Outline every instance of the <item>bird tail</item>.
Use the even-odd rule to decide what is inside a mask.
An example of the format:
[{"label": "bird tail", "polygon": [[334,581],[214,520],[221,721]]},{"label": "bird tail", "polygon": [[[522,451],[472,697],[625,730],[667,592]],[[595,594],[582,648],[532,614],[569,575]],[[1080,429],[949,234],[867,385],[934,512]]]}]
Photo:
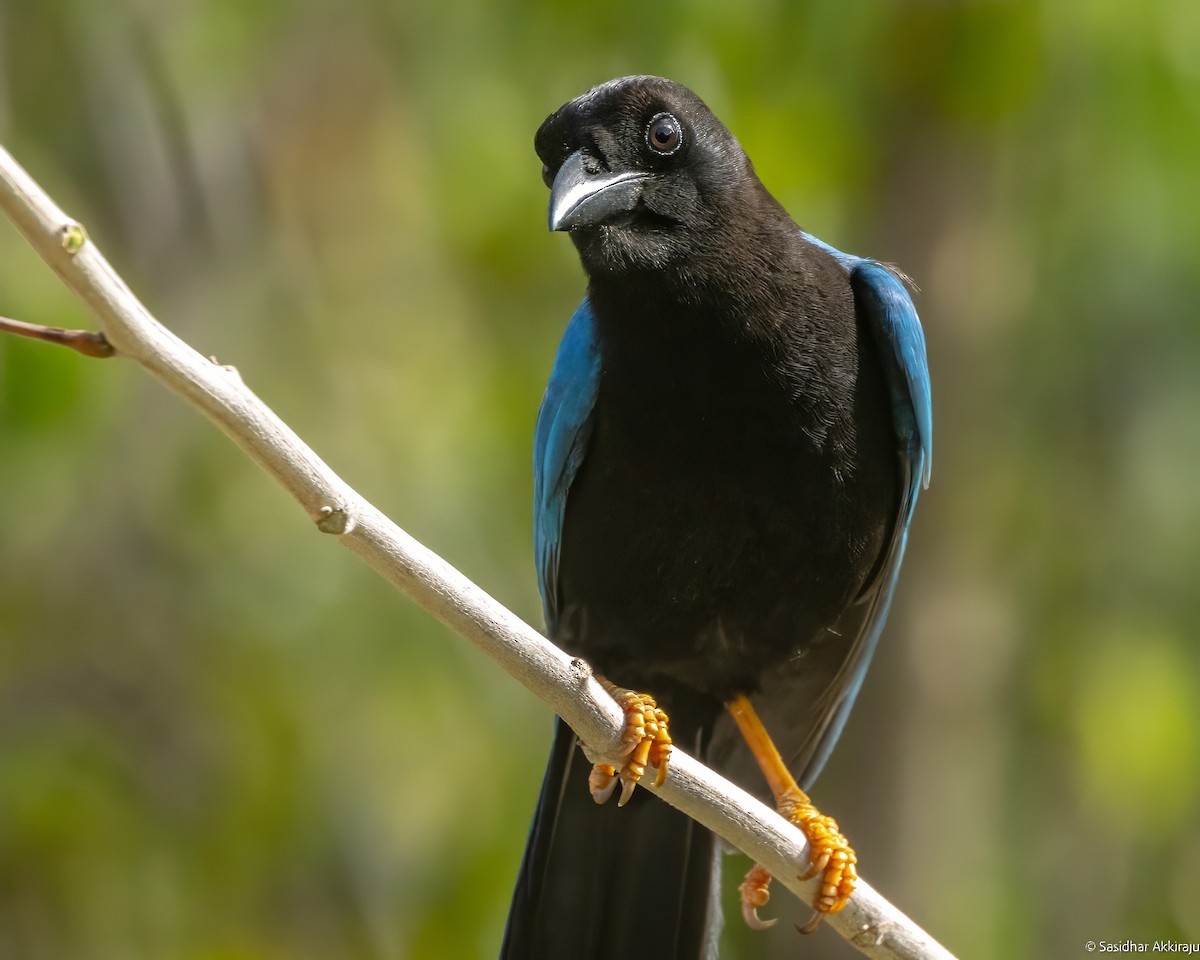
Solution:
[{"label": "bird tail", "polygon": [[624,809],[614,802],[597,806],[588,792],[589,765],[577,748],[575,734],[558,719],[553,747],[509,914],[500,960],[610,960],[615,957],[651,956],[658,960],[707,960],[715,957],[721,924],[719,894],[719,854],[713,834],[645,790],[636,790]]}]

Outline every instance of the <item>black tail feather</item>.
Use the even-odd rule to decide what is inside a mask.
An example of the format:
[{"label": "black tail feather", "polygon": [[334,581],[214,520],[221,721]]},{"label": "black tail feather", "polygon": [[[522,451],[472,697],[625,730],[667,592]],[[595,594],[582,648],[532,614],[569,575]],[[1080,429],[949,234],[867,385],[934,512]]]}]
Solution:
[{"label": "black tail feather", "polygon": [[714,955],[720,924],[719,903],[714,892],[717,870],[717,843],[710,832],[644,790],[637,790],[624,808],[594,803],[587,789],[588,766],[569,727],[560,720],[511,908],[500,960],[595,960],[644,955],[660,960],[700,960]]}]

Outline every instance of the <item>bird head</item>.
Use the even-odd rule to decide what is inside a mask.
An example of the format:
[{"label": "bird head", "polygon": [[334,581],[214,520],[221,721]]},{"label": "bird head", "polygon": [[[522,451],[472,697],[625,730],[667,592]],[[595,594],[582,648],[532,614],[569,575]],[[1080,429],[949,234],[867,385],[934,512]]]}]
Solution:
[{"label": "bird head", "polygon": [[658,77],[638,76],[612,80],[563,105],[546,119],[535,136],[535,149],[543,164],[543,178],[550,188],[549,229],[569,231],[588,273],[662,268],[682,257],[694,257],[698,248],[712,241],[711,232],[731,220],[726,214],[731,204],[746,200],[746,186],[759,184],[741,146],[697,95],[680,85]]}]

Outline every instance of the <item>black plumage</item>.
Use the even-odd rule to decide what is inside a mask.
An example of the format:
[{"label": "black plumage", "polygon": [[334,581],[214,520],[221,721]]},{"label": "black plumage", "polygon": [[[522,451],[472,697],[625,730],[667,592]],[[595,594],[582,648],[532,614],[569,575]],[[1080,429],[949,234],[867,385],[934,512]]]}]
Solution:
[{"label": "black plumage", "polygon": [[[551,226],[570,230],[589,280],[573,348],[564,340],[539,421],[537,530],[539,562],[550,636],[622,687],[650,692],[669,713],[675,741],[761,794],[761,780],[722,709],[734,694],[751,695],[803,785],[815,778],[861,680],[863,638],[886,609],[898,556],[914,496],[893,406],[896,362],[865,309],[846,257],[805,235],[763,186],[738,142],[691,91],[659,78],[633,77],[602,85],[551,114],[537,133],[536,145],[552,195]],[[717,910],[712,900],[716,845],[707,832],[641,790],[625,809],[595,805],[586,790],[587,765],[561,721],[506,933],[504,958],[654,957],[694,959],[714,950]]]}]

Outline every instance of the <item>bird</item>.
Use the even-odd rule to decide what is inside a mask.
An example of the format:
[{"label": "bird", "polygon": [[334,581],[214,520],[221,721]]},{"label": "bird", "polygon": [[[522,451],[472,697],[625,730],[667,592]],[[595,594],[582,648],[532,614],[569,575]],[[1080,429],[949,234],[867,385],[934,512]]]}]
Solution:
[{"label": "bird", "polygon": [[[664,960],[716,957],[722,912],[719,879],[722,848],[712,834],[637,785],[647,764],[668,777],[670,750],[677,745],[776,806],[806,833],[822,881],[814,921],[842,907],[856,882],[856,856],[833,819],[816,810],[806,793],[830,756],[861,686],[892,600],[918,495],[928,485],[931,466],[931,390],[923,331],[903,273],[885,263],[844,253],[804,231],[765,188],[740,143],[694,92],[665,78],[631,75],[600,84],[551,113],[537,131],[534,144],[549,191],[549,228],[569,233],[587,277],[586,294],[566,325],[538,414],[534,435],[534,551],[548,637],[588,663],[625,710],[628,754],[622,765],[590,765],[560,718],[509,912],[501,960],[584,960],[642,955]],[[770,876],[755,866],[742,886],[742,914],[757,927]],[[604,802],[619,784],[623,808]]]}]

